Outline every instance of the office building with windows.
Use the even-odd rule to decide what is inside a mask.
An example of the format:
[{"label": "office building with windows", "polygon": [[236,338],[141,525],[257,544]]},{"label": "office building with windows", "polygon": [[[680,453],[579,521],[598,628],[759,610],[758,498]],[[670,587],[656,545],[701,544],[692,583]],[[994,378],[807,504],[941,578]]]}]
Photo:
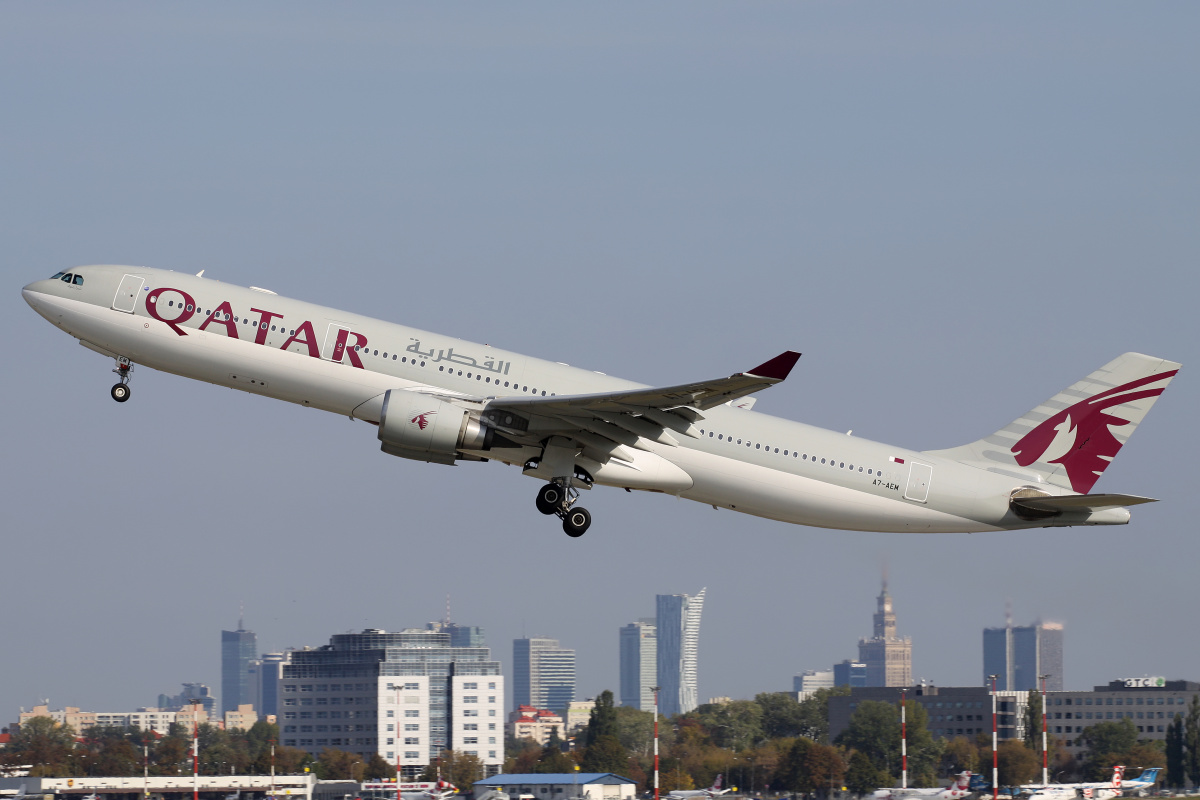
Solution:
[{"label": "office building with windows", "polygon": [[1030,626],[1013,626],[1009,617],[1005,627],[983,629],[983,680],[990,684],[990,675],[997,675],[997,690],[1041,691],[1040,675],[1046,675],[1046,690],[1062,692],[1064,685],[1063,643],[1064,637],[1063,625],[1055,622],[1038,622]]},{"label": "office building with windows", "polygon": [[391,633],[375,628],[352,634],[333,635],[328,645],[316,649],[292,650],[283,665],[279,683],[281,744],[306,750],[315,755],[328,746],[356,753],[366,760],[375,752],[390,763],[400,763],[405,777],[415,777],[444,750],[450,749],[477,756],[491,775],[503,766],[504,681],[499,661],[492,660],[489,648],[456,648],[451,645],[450,634],[417,629]]},{"label": "office building with windows", "polygon": [[1115,722],[1127,718],[1136,728],[1138,741],[1160,742],[1165,740],[1167,727],[1175,717],[1185,717],[1191,701],[1200,693],[1200,682],[1181,680],[1167,680],[1161,677],[1119,680],[1095,687],[1091,692],[1056,691],[1047,693],[1046,701],[1048,734],[1063,742],[1071,755],[1079,756],[1087,749],[1083,736],[1088,728],[1100,722]]},{"label": "office building with windows", "polygon": [[620,704],[645,711],[652,710],[654,701],[653,690],[657,680],[657,646],[656,619],[644,618],[620,628],[619,649],[619,670]]},{"label": "office building with windows", "polygon": [[824,688],[833,688],[835,684],[833,670],[808,670],[793,677],[793,689],[794,693],[811,692]]},{"label": "office building with windows", "polygon": [[833,665],[834,686],[866,687],[866,664],[849,660]]},{"label": "office building with windows", "polygon": [[513,640],[513,707],[532,706],[561,713],[567,709],[575,697],[576,671],[576,656],[574,650],[562,648],[557,639],[543,637],[525,638]]},{"label": "office building with windows", "polygon": [[658,595],[656,600],[657,668],[660,713],[668,717],[694,710],[698,705],[698,648],[701,617],[706,588],[694,596],[684,594]]},{"label": "office building with windows", "polygon": [[240,620],[238,631],[221,631],[221,712],[237,711],[240,705],[255,704],[256,684],[252,663],[257,658],[257,640],[254,632],[245,630]]}]

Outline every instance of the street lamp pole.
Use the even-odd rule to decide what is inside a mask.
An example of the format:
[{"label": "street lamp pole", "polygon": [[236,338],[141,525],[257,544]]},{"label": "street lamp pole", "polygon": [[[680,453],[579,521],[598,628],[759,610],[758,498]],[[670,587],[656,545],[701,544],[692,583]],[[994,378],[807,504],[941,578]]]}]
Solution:
[{"label": "street lamp pole", "polygon": [[[400,736],[401,728],[401,721],[400,709],[402,708],[401,701],[400,688],[398,684],[397,689],[397,704],[395,720],[396,764],[396,800],[402,800],[402,793],[401,784],[402,780],[401,755],[400,743],[402,740]],[[437,791],[436,785],[434,790]]]},{"label": "street lamp pole", "polygon": [[654,698],[654,748],[653,752],[654,762],[654,778],[653,782],[654,788],[654,800],[659,800],[660,789],[659,772],[659,744],[658,723],[659,719],[658,706],[658,698],[660,687],[656,686],[652,687]]},{"label": "street lamp pole", "polygon": [[1046,681],[1050,674],[1044,674],[1039,676],[1042,687],[1042,739],[1043,761],[1042,781],[1044,785],[1048,785],[1048,763],[1047,730],[1047,714],[1046,703],[1047,699],[1046,686]]},{"label": "street lamp pole", "polygon": [[992,778],[993,792],[993,800],[998,800],[998,784],[997,715],[996,685],[997,675],[993,674],[988,676],[991,682],[992,708],[992,740],[993,762]]}]

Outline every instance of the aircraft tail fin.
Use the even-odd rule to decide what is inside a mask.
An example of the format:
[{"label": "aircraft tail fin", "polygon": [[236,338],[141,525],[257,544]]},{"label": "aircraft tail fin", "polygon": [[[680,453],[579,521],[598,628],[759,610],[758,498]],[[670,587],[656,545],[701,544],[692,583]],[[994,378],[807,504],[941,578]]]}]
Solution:
[{"label": "aircraft tail fin", "polygon": [[1090,490],[1179,370],[1179,363],[1136,353],[1126,353],[1060,392],[992,435],[967,445],[929,453],[990,468],[1002,469],[1006,466],[1040,474],[1045,482],[1085,494]]},{"label": "aircraft tail fin", "polygon": [[1152,783],[1156,782],[1161,768],[1147,768],[1140,774],[1137,780]]}]

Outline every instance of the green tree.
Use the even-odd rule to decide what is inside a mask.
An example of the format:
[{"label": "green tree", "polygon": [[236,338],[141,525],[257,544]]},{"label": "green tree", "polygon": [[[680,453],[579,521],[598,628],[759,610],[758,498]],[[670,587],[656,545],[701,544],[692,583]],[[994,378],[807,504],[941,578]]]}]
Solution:
[{"label": "green tree", "polygon": [[458,787],[464,793],[469,792],[474,783],[483,778],[483,764],[477,756],[459,751],[447,750],[425,768],[420,778],[423,782],[437,780],[438,775]]},{"label": "green tree", "polygon": [[849,695],[850,687],[837,687],[830,689],[819,689],[812,696],[799,703],[791,693],[761,693],[754,698],[763,710],[762,725],[764,735],[768,738],[787,738],[802,736],[821,742],[828,742],[828,710],[830,697]]},{"label": "green tree", "polygon": [[776,774],[779,787],[794,792],[825,795],[833,788],[840,787],[845,776],[846,766],[836,749],[828,745],[821,744],[805,737],[799,737],[794,741],[785,758],[780,764]]},{"label": "green tree", "polygon": [[49,717],[37,716],[29,719],[11,736],[9,744],[5,749],[6,760],[11,764],[31,764],[30,777],[55,777],[67,774],[70,770],[68,765],[74,749],[75,731],[69,726],[60,724]]},{"label": "green tree", "polygon": [[315,772],[320,780],[345,780],[362,781],[366,767],[360,755],[339,749],[327,747],[323,749],[317,758],[315,766]]},{"label": "green tree", "polygon": [[575,760],[561,750],[561,744],[553,738],[542,749],[533,772],[540,774],[568,773],[573,771],[576,766]]},{"label": "green tree", "polygon": [[1040,762],[1036,753],[1026,746],[1024,742],[1013,739],[1000,742],[998,748],[998,780],[1001,785],[1016,786],[1032,782],[1040,767]]},{"label": "green tree", "polygon": [[584,744],[589,747],[605,736],[617,739],[619,733],[614,703],[613,693],[609,690],[605,690],[596,697],[589,719],[584,738]]},{"label": "green tree", "polygon": [[507,774],[527,774],[536,772],[535,768],[542,750],[540,746],[533,739],[526,737],[520,739],[506,738],[505,745],[505,751],[506,757],[503,772]]},{"label": "green tree", "polygon": [[942,754],[939,765],[939,772],[945,776],[955,775],[963,771],[977,772],[980,761],[979,754],[979,748],[973,743],[964,737],[956,737],[944,743]]},{"label": "green tree", "polygon": [[364,775],[367,780],[374,780],[395,779],[397,775],[397,765],[390,763],[376,752],[372,754],[365,768]]},{"label": "green tree", "polygon": [[1084,779],[1090,781],[1100,781],[1109,778],[1112,764],[1125,763],[1124,757],[1137,743],[1137,731],[1131,719],[1125,718],[1115,722],[1105,721],[1086,728],[1080,737],[1087,750],[1081,769]]},{"label": "green tree", "polygon": [[1184,787],[1186,774],[1185,769],[1184,732],[1183,718],[1176,716],[1167,727],[1165,745],[1166,769],[1165,785],[1176,788]]},{"label": "green tree", "polygon": [[582,770],[588,772],[611,772],[620,774],[625,768],[628,762],[628,754],[622,746],[616,736],[606,734],[601,736],[585,749],[580,764]]},{"label": "green tree", "polygon": [[1185,770],[1188,778],[1194,786],[1200,786],[1200,694],[1193,697],[1187,713],[1184,730]]},{"label": "green tree", "polygon": [[[870,757],[879,768],[886,770],[890,778],[898,776],[901,768],[900,747],[900,721],[899,708],[891,703],[865,700],[859,703],[846,730],[839,737],[838,742],[846,747],[861,751]],[[942,752],[942,742],[933,738],[928,728],[928,715],[920,703],[908,703],[907,708],[907,744],[909,775],[909,785],[914,787],[929,786],[936,784],[936,767]]]},{"label": "green tree", "polygon": [[845,784],[849,792],[858,795],[866,795],[877,789],[885,786],[891,780],[886,772],[877,768],[870,757],[859,751],[855,750],[851,753],[845,777]]},{"label": "green tree", "polygon": [[1040,752],[1041,748],[1043,722],[1042,717],[1042,696],[1036,692],[1030,692],[1025,709],[1024,720],[1024,743],[1032,751]]},{"label": "green tree", "polygon": [[705,704],[686,716],[698,720],[704,727],[713,743],[718,747],[731,749],[735,751],[751,746],[761,740],[764,736],[762,723],[763,707],[755,701],[732,701],[727,703]]},{"label": "green tree", "polygon": [[[654,721],[653,712],[641,711],[631,706],[620,706],[615,709],[618,739],[626,750],[633,754],[643,757],[651,755],[653,749]],[[666,748],[673,740],[673,728],[660,720],[659,730],[660,748]]]}]

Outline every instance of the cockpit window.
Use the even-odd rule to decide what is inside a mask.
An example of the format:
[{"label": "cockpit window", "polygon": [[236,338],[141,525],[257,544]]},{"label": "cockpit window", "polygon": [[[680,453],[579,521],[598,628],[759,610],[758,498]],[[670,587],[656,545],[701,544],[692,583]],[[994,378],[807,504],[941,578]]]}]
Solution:
[{"label": "cockpit window", "polygon": [[70,284],[74,276],[70,273],[62,274],[60,279],[64,282]]},{"label": "cockpit window", "polygon": [[73,276],[73,284],[77,286],[83,285],[84,281],[84,277],[77,274]]},{"label": "cockpit window", "polygon": [[60,272],[55,273],[50,279],[50,280],[59,279],[63,277],[65,273],[64,273],[60,271]]}]

